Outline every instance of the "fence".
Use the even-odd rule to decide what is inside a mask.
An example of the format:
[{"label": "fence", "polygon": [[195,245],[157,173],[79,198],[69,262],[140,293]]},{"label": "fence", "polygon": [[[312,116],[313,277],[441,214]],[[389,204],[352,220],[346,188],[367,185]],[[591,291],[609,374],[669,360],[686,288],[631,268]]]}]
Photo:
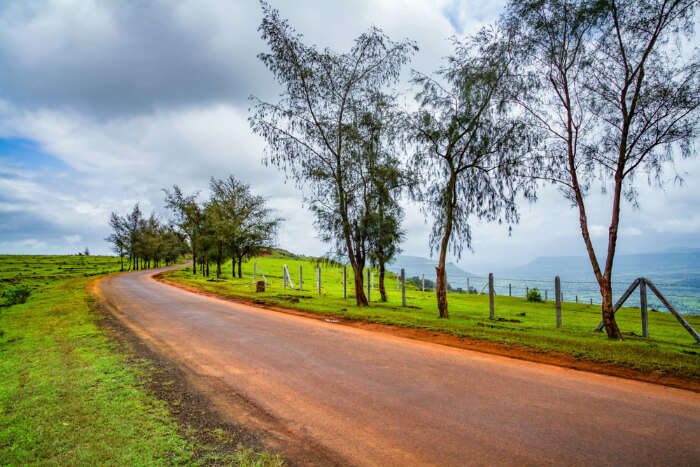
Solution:
[{"label": "fence", "polygon": [[[562,303],[569,302],[595,304],[600,304],[600,295],[597,282],[583,281],[562,281],[558,275],[552,280],[510,278],[496,279],[492,272],[486,277],[470,275],[464,279],[465,290],[454,286],[454,280],[450,281],[452,292],[484,293],[488,288],[489,302],[489,317],[493,320],[496,315],[495,295],[505,295],[515,297],[526,297],[531,290],[538,289],[545,302],[549,302],[551,297],[553,302],[557,328],[562,328]],[[700,345],[700,337],[677,310],[678,306],[672,305],[668,298],[676,299],[686,297],[700,302],[700,293],[693,295],[662,294],[653,282],[645,278],[637,278],[626,288],[625,292],[618,296],[614,294],[618,299],[614,307],[615,312],[626,302],[631,302],[629,306],[638,306],[641,311],[643,337],[648,337],[648,308],[667,308]],[[401,290],[402,306],[406,307],[406,273],[403,267],[396,276],[396,290]],[[372,301],[374,286],[374,271],[367,267],[365,282],[367,299]],[[293,281],[287,265],[284,263],[282,270],[283,288],[295,290]],[[347,300],[347,266],[342,266],[342,297]],[[427,293],[425,274],[419,278],[413,277],[417,289],[423,293]],[[316,293],[322,295],[321,267],[316,266]],[[267,284],[268,282],[258,264],[253,263],[253,281],[258,271]],[[299,266],[299,275],[298,290],[303,291],[303,268]],[[632,293],[638,286],[640,290],[639,299],[635,298]],[[613,281],[613,288],[619,290],[621,281]],[[646,294],[647,287],[653,291],[652,297]],[[603,323],[594,330],[599,331]]]}]

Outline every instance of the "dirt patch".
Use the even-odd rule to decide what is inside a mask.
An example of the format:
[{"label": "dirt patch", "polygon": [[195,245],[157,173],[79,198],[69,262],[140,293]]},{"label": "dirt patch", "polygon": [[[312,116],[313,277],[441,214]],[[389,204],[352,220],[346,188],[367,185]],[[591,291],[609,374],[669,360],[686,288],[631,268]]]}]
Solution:
[{"label": "dirt patch", "polygon": [[100,326],[127,357],[127,363],[143,367],[145,360],[148,377],[141,383],[159,399],[165,402],[169,411],[178,423],[180,435],[191,443],[195,450],[193,463],[211,465],[219,465],[215,458],[234,454],[238,446],[255,450],[281,453],[285,460],[285,465],[343,465],[341,461],[320,447],[293,439],[278,422],[262,411],[251,402],[234,393],[219,381],[202,379],[200,375],[193,375],[163,354],[152,349],[145,341],[101,303],[98,287],[99,279],[88,283],[87,288],[90,295],[88,303]]},{"label": "dirt patch", "polygon": [[[259,300],[219,295],[165,279],[161,274],[156,274],[152,278],[167,284],[190,292],[274,311],[296,315],[318,320],[328,320],[339,325],[349,326],[442,345],[470,350],[567,368],[674,387],[700,393],[700,381],[692,378],[665,374],[657,371],[645,372],[627,367],[578,359],[572,355],[562,352],[544,351],[516,345],[457,336],[439,331],[368,322],[363,320],[355,320],[330,314],[325,315],[285,308]],[[484,322],[483,326],[495,326]]]}]

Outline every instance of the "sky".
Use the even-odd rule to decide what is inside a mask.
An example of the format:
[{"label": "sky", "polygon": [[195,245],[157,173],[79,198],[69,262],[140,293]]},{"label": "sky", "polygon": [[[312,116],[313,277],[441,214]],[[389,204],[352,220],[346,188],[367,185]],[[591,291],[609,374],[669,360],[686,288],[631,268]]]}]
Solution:
[{"label": "sky", "polygon": [[[110,252],[107,242],[109,212],[126,213],[138,201],[143,210],[167,219],[162,190],[177,183],[185,192],[206,191],[209,178],[233,175],[251,185],[286,220],[279,234],[279,246],[301,254],[320,255],[329,249],[318,238],[300,192],[275,168],[261,165],[264,141],[251,133],[247,119],[250,94],[269,100],[277,99],[279,88],[256,55],[267,50],[256,29],[262,19],[258,1],[251,0],[119,1],[78,0],[0,1],[0,253],[65,254],[90,249],[93,254]],[[270,1],[311,44],[344,50],[370,25],[380,26],[392,39],[412,38],[421,47],[410,67],[427,74],[437,69],[451,50],[450,36],[471,34],[498,17],[504,2],[471,0],[295,1]],[[465,270],[475,272],[524,264],[538,256],[585,255],[576,212],[553,186],[545,186],[536,203],[520,202],[521,220],[510,232],[502,225],[473,223],[473,251],[465,251],[460,259],[450,258]],[[679,161],[666,173],[670,180],[675,172],[684,176],[686,184],[667,183],[665,190],[649,187],[644,177],[639,177],[639,208],[623,205],[619,253],[642,253],[676,247],[700,247],[700,157]],[[428,239],[432,220],[424,217],[416,205],[403,201],[406,208],[404,254],[429,257]],[[610,210],[608,198],[595,189],[587,200],[592,233],[599,249],[605,246]]]}]

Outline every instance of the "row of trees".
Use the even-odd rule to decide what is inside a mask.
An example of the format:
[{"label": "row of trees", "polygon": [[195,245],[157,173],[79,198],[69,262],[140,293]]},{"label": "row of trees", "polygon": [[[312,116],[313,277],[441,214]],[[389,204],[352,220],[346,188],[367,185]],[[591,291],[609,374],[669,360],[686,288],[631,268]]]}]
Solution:
[{"label": "row of trees", "polygon": [[185,195],[176,184],[171,190],[164,190],[166,207],[174,214],[176,228],[187,238],[193,259],[192,273],[196,275],[199,264],[201,274],[209,276],[209,263],[216,263],[216,274],[219,278],[222,273],[222,265],[229,257],[232,261],[232,274],[235,278],[237,268],[238,278],[242,277],[242,263],[245,259],[259,254],[262,249],[273,246],[279,225],[282,219],[274,216],[265,198],[251,192],[249,185],[243,183],[231,175],[225,179],[210,179],[210,198],[201,204],[197,200],[199,193]]},{"label": "row of trees", "polygon": [[[346,256],[354,271],[357,306],[365,306],[362,269],[368,261],[381,268],[397,252],[400,241],[402,212],[396,200],[407,192],[434,222],[429,246],[439,254],[436,289],[440,317],[449,317],[446,291],[445,262],[449,252],[459,257],[465,247],[471,249],[470,223],[474,218],[507,223],[518,223],[518,202],[523,198],[534,201],[542,181],[556,184],[578,210],[581,231],[602,296],[602,317],[609,337],[622,338],[613,313],[611,280],[623,199],[636,203],[635,174],[643,170],[651,182],[661,185],[664,166],[676,153],[688,158],[698,125],[700,62],[680,46],[691,33],[698,0],[510,0],[498,22],[465,39],[454,39],[454,52],[436,73],[428,75],[413,71],[417,110],[398,109],[398,95],[390,90],[418,47],[410,40],[395,42],[375,26],[357,38],[350,51],[342,53],[305,44],[302,37],[263,0],[263,21],[258,29],[271,51],[258,55],[283,88],[279,102],[266,102],[252,96],[251,128],[268,142],[264,162],[277,166],[304,191],[323,239],[333,245],[335,256]],[[599,258],[591,242],[585,197],[596,181],[612,189],[607,252]]]},{"label": "row of trees", "polygon": [[[138,204],[136,204],[130,213],[122,217],[112,211],[109,222],[113,232],[105,240],[111,244],[114,252],[120,256],[121,262],[121,270],[125,270],[124,257],[128,259],[126,266],[128,270],[134,270],[171,264],[187,252],[188,248],[184,237],[173,225],[161,223],[153,213],[148,218],[144,216]],[[87,248],[84,255],[89,255]]]},{"label": "row of trees", "polygon": [[259,254],[262,249],[274,246],[277,230],[282,218],[274,217],[264,197],[253,194],[249,186],[230,176],[225,179],[210,179],[210,198],[203,202],[198,202],[199,192],[186,196],[176,184],[170,190],[164,189],[166,206],[175,217],[169,224],[162,224],[154,214],[146,219],[137,203],[130,213],[123,217],[113,212],[110,218],[110,225],[113,231],[106,239],[122,259],[122,270],[124,270],[123,258],[128,257],[127,266],[130,270],[168,265],[189,252],[193,260],[192,272],[196,275],[198,266],[202,275],[210,276],[210,263],[216,264],[216,276],[221,277],[222,265],[229,257],[233,260],[232,275],[242,277],[242,262],[247,258]]}]

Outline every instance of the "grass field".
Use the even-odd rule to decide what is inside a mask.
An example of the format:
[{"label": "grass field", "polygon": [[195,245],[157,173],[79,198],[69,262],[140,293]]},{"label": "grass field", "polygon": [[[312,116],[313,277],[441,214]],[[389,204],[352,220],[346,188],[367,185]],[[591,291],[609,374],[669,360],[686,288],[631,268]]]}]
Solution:
[{"label": "grass field", "polygon": [[32,292],[26,303],[0,308],[0,427],[0,463],[4,465],[36,464],[69,465],[193,465],[205,464],[280,465],[279,457],[241,447],[223,456],[210,446],[201,445],[185,432],[168,410],[166,403],[155,396],[146,387],[153,370],[150,362],[130,355],[101,328],[86,291],[86,283],[96,276],[119,270],[119,259],[110,257],[52,256],[4,256],[0,257],[0,290],[22,284],[31,287]]},{"label": "grass field", "polygon": [[[647,372],[652,371],[700,379],[700,349],[689,334],[669,313],[649,311],[649,338],[642,338],[639,308],[622,308],[617,314],[619,324],[625,336],[624,342],[607,340],[604,333],[590,332],[600,322],[600,307],[595,305],[563,303],[563,329],[557,329],[554,302],[530,303],[523,298],[495,296],[496,321],[489,320],[489,295],[448,294],[450,320],[439,319],[434,292],[425,292],[407,283],[407,307],[401,307],[401,292],[396,290],[396,275],[389,273],[387,279],[388,303],[379,303],[378,276],[375,272],[375,288],[371,293],[371,307],[359,308],[354,305],[352,270],[347,268],[348,300],[342,298],[342,267],[321,264],[322,292],[319,297],[316,290],[316,263],[312,258],[276,253],[270,256],[256,258],[243,265],[243,279],[232,279],[230,262],[224,265],[222,279],[193,276],[190,268],[169,272],[164,276],[170,280],[221,295],[262,300],[279,306],[349,319],[436,330],[460,336],[525,346],[540,351],[560,351],[581,359],[630,367]],[[253,261],[258,263],[269,283],[265,293],[256,293],[253,281]],[[283,289],[283,264],[288,266],[294,286],[298,289],[299,267],[303,267],[304,291]],[[696,329],[700,331],[700,316],[685,317]]]}]

